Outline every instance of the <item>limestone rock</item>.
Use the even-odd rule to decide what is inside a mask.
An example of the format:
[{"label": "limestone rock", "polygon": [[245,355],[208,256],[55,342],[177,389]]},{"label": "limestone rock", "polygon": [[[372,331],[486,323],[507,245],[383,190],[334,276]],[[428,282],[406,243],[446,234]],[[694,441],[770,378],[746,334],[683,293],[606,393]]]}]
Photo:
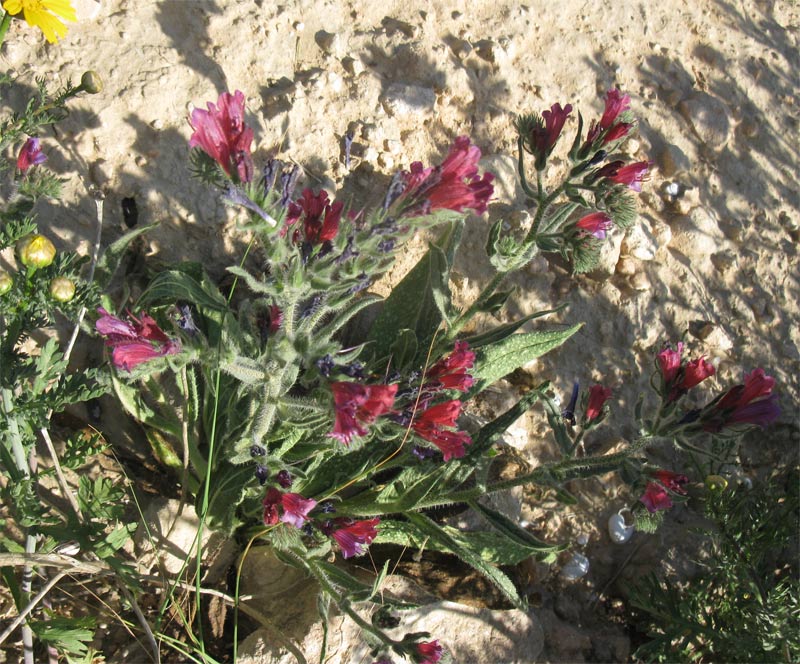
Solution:
[{"label": "limestone rock", "polygon": [[675,145],[667,144],[657,156],[656,163],[663,178],[672,178],[677,174],[683,172],[688,172],[691,168],[690,161],[683,151]]},{"label": "limestone rock", "polygon": [[[425,631],[440,642],[452,657],[452,661],[473,664],[534,664],[544,648],[544,636],[540,623],[532,613],[518,610],[498,610],[482,609],[447,601],[438,601],[426,604],[414,610],[396,612],[402,623],[396,628],[385,630],[392,638],[399,639],[406,633]],[[349,617],[335,616],[328,623],[328,644],[326,664],[351,664],[355,662],[371,662],[375,660],[354,622]],[[250,635],[239,647],[239,664],[294,664],[296,660],[293,655],[278,647],[273,633],[261,629]],[[323,625],[317,621],[299,645],[308,662],[319,661]],[[393,655],[393,662],[411,664],[408,660]],[[365,612],[362,617],[369,618]]]},{"label": "limestone rock", "polygon": [[642,261],[649,261],[654,259],[658,246],[654,237],[649,223],[645,218],[641,218],[640,223],[629,228],[624,237],[621,247],[621,254],[631,256]]},{"label": "limestone rock", "polygon": [[[194,559],[194,544],[199,525],[199,519],[192,504],[185,504],[179,515],[180,500],[159,498],[153,501],[144,512],[144,520],[147,530],[141,523],[134,536],[134,544],[139,555],[140,563],[146,565],[156,560],[154,551],[158,553],[160,567],[168,574],[176,574],[180,572],[187,558]],[[211,561],[211,566],[206,573],[206,578],[220,578],[235,555],[236,544],[219,533],[205,527],[203,531],[202,545],[204,550],[204,560]]]},{"label": "limestone rock", "polygon": [[710,256],[724,248],[725,240],[716,221],[706,209],[698,206],[691,211],[689,215],[685,215],[675,218],[671,224],[673,236],[670,244],[670,248],[677,250],[692,261],[692,263],[702,267],[711,267]]},{"label": "limestone rock", "polygon": [[432,112],[436,101],[436,96],[433,89],[424,87],[399,83],[393,83],[388,88],[382,99],[384,107],[391,116],[409,116],[420,113],[427,114]]},{"label": "limestone rock", "polygon": [[600,255],[598,264],[595,269],[588,273],[588,276],[597,281],[605,281],[614,275],[621,253],[621,247],[623,240],[623,235],[619,232],[611,231],[601,245]]},{"label": "limestone rock", "polygon": [[707,147],[713,150],[721,149],[728,141],[731,125],[727,108],[723,102],[708,93],[698,92],[679,104],[679,110],[701,140]]}]

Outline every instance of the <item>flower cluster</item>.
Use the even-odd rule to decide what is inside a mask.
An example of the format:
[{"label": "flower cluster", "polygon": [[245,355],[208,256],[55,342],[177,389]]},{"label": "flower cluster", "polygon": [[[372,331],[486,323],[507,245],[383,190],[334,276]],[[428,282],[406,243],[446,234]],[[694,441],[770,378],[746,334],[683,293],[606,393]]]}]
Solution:
[{"label": "flower cluster", "polygon": [[451,400],[430,407],[419,413],[412,423],[412,429],[420,437],[436,446],[443,454],[444,461],[448,461],[452,458],[462,458],[465,453],[465,446],[472,443],[472,439],[466,432],[448,430],[457,426],[456,422],[461,412],[462,402],[458,400]]},{"label": "flower cluster", "polygon": [[215,160],[229,177],[235,177],[242,182],[249,182],[253,176],[253,164],[250,149],[254,136],[253,130],[244,124],[244,94],[237,90],[232,96],[228,91],[221,94],[216,105],[210,102],[207,105],[208,110],[194,109],[191,115],[190,123],[194,131],[189,142],[189,147],[198,147]]},{"label": "flower cluster", "polygon": [[774,378],[766,375],[763,369],[758,368],[745,376],[744,383],[736,385],[707,405],[699,415],[698,419],[704,431],[715,432],[738,425],[752,424],[763,428],[777,420],[781,413],[777,395],[772,393],[775,382]]},{"label": "flower cluster", "polygon": [[180,342],[167,336],[152,317],[145,312],[141,313],[138,319],[129,313],[129,321],[125,321],[108,313],[102,306],[97,310],[100,315],[94,326],[105,339],[105,344],[112,349],[112,362],[117,368],[127,371],[131,371],[141,364],[156,358],[177,354],[181,349]]},{"label": "flower cluster", "polygon": [[691,389],[707,378],[715,374],[715,367],[704,360],[703,356],[688,362],[683,362],[682,357],[684,345],[679,341],[675,350],[668,347],[658,353],[657,360],[661,371],[662,383],[662,393],[668,403],[677,400]]},{"label": "flower cluster", "polygon": [[423,216],[440,209],[446,209],[459,212],[470,208],[480,214],[486,210],[488,202],[493,193],[493,174],[485,172],[482,177],[478,175],[478,162],[481,156],[480,148],[471,144],[469,137],[461,136],[456,139],[448,155],[440,166],[425,168],[421,162],[412,162],[409,172],[402,173],[402,189],[396,202],[399,215],[407,217]]},{"label": "flower cluster", "polygon": [[364,385],[353,382],[333,382],[330,387],[333,394],[335,413],[334,429],[329,435],[338,439],[347,446],[354,436],[365,436],[368,430],[366,426],[372,423],[380,416],[391,412],[398,385]]}]

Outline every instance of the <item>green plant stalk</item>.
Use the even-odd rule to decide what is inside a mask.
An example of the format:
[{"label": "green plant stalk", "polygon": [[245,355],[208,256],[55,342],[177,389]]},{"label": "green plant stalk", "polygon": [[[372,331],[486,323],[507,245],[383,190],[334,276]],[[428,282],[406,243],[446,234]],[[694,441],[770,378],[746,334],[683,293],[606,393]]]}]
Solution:
[{"label": "green plant stalk", "polygon": [[[215,375],[214,396],[214,403],[209,441],[208,463],[206,469],[203,490],[203,498],[199,516],[198,531],[196,541],[196,576],[195,580],[196,592],[198,640],[202,657],[206,659],[205,645],[203,636],[201,604],[201,577],[200,573],[202,561],[202,537],[209,506],[211,476],[214,465],[214,457],[216,450],[218,413],[219,413],[221,370],[218,359]],[[243,267],[255,240],[251,240],[246,249],[240,262],[240,267]],[[238,276],[233,281],[226,303],[230,304],[238,282]],[[220,335],[217,352],[220,360],[222,356],[222,335]],[[224,324],[224,318],[220,325]],[[223,315],[228,315],[228,311]]]},{"label": "green plant stalk", "polygon": [[495,292],[506,277],[506,273],[495,272],[489,283],[485,286],[469,308],[455,320],[448,331],[447,336],[447,340],[453,340],[456,336],[463,328],[478,312],[480,308]]},{"label": "green plant stalk", "polygon": [[371,634],[382,642],[392,647],[402,645],[402,641],[395,641],[384,632],[359,616],[352,607],[350,601],[347,597],[340,595],[336,588],[329,583],[324,573],[318,569],[313,559],[306,560],[298,552],[293,552],[295,556],[303,562],[306,567],[312,574],[320,585],[324,592],[330,596],[341,610],[349,616],[363,631]]},{"label": "green plant stalk", "polygon": [[[9,430],[13,456],[18,470],[27,478],[31,478],[30,467],[27,460],[16,416],[14,412],[12,391],[8,388],[3,388],[2,392],[3,400],[3,408],[5,412]],[[33,664],[33,633],[26,619],[21,628],[23,640],[24,664]],[[27,563],[23,568],[22,596],[24,605],[30,601],[32,567]],[[36,537],[27,532],[25,550],[27,554],[34,554],[36,550]]]},{"label": "green plant stalk", "polygon": [[7,10],[0,22],[0,44],[2,44],[10,25],[12,18],[11,14]]}]

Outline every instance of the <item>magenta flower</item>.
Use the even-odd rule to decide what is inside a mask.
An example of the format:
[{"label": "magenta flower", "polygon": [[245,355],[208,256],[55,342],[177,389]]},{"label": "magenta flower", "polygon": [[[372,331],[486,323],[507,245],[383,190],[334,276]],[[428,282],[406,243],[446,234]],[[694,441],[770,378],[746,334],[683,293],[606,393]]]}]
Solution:
[{"label": "magenta flower", "polygon": [[661,369],[663,379],[665,386],[673,384],[681,367],[681,362],[682,352],[684,344],[678,341],[675,351],[668,347],[663,350],[656,356]]},{"label": "magenta flower", "polygon": [[616,121],[619,116],[630,109],[630,97],[627,95],[622,95],[618,89],[614,88],[608,91],[606,96],[604,113],[599,124],[600,128],[604,130],[610,128]]},{"label": "magenta flower", "polygon": [[589,391],[589,397],[584,418],[586,422],[590,422],[596,419],[602,414],[602,410],[606,402],[610,397],[613,391],[609,388],[606,388],[598,384],[591,387]]},{"label": "magenta flower", "polygon": [[328,241],[332,241],[337,235],[344,203],[340,201],[329,203],[328,194],[324,190],[315,195],[311,189],[305,189],[302,193],[302,197],[295,202],[289,204],[288,212],[286,220],[287,225],[294,224],[298,219],[303,218],[303,232],[305,241],[313,245],[321,244]]},{"label": "magenta flower", "polygon": [[270,487],[267,492],[262,502],[263,508],[263,523],[268,526],[277,525],[280,520],[280,516],[278,506],[281,502],[282,492],[274,487]]},{"label": "magenta flower", "polygon": [[422,642],[417,644],[417,660],[418,664],[437,664],[441,659],[443,651],[443,647],[439,644],[438,639],[430,642]]},{"label": "magenta flower", "polygon": [[330,387],[333,393],[335,410],[335,421],[333,431],[328,435],[336,438],[348,445],[353,436],[364,436],[367,432],[366,425],[371,424],[378,417],[391,411],[398,385],[364,385],[352,382],[333,382]]},{"label": "magenta flower", "polygon": [[684,395],[687,391],[715,373],[715,367],[707,362],[703,356],[684,364],[682,360],[683,342],[678,342],[676,351],[666,347],[656,356],[661,370],[667,402],[672,402]]},{"label": "magenta flower", "polygon": [[180,342],[167,336],[147,313],[142,312],[139,319],[128,313],[129,322],[118,319],[101,307],[96,310],[101,314],[95,325],[97,331],[105,337],[105,345],[112,348],[112,363],[118,368],[127,371],[131,371],[140,364],[156,358],[179,353],[181,349]]},{"label": "magenta flower", "polygon": [[659,482],[664,487],[670,491],[683,495],[686,495],[686,491],[683,489],[683,485],[688,483],[688,478],[684,475],[672,472],[672,471],[661,469],[651,473],[651,476]]},{"label": "magenta flower", "polygon": [[709,377],[715,375],[715,367],[709,363],[702,356],[687,363],[683,369],[683,376],[679,386],[681,389],[686,390],[690,389]]},{"label": "magenta flower", "polygon": [[576,227],[580,230],[583,235],[591,235],[601,240],[606,237],[606,233],[613,225],[611,218],[606,214],[602,212],[594,212],[583,217],[577,222]]},{"label": "magenta flower", "polygon": [[427,377],[438,383],[444,389],[454,389],[464,392],[473,386],[474,378],[465,370],[474,367],[475,353],[469,349],[468,343],[464,341],[457,341],[453,352],[433,365],[427,373]]},{"label": "magenta flower", "polygon": [[608,131],[603,139],[603,145],[613,142],[627,136],[633,126],[633,123],[619,123],[608,130]]},{"label": "magenta flower", "polygon": [[642,161],[623,166],[618,169],[615,174],[608,178],[615,183],[625,185],[637,192],[641,192],[641,183],[646,180],[650,165],[650,161]]},{"label": "magenta flower", "polygon": [[355,556],[363,555],[368,545],[374,540],[377,535],[377,527],[381,521],[377,517],[372,519],[361,521],[357,521],[345,520],[348,524],[334,531],[331,535],[336,541],[343,553],[344,558],[349,558]]},{"label": "magenta flower", "polygon": [[587,143],[590,144],[594,142],[601,133],[611,129],[604,138],[604,144],[626,135],[631,125],[627,125],[623,133],[612,138],[608,137],[613,133],[619,134],[617,127],[626,123],[620,123],[620,125],[614,126],[619,116],[630,109],[630,97],[627,95],[622,95],[618,89],[614,88],[607,91],[606,96],[604,113],[598,124],[593,121],[587,135]]},{"label": "magenta flower", "polygon": [[776,381],[759,368],[745,376],[745,382],[730,389],[717,400],[711,403],[700,416],[705,431],[716,432],[731,425],[740,424],[754,424],[763,428],[778,419],[781,413],[777,396],[771,393]]},{"label": "magenta flower", "polygon": [[410,172],[403,174],[405,187],[401,195],[401,205],[404,216],[422,216],[438,209],[448,209],[459,212],[469,208],[480,214],[485,211],[494,190],[492,183],[494,176],[490,173],[484,173],[483,177],[478,176],[478,162],[481,156],[481,150],[476,146],[471,144],[468,137],[462,136],[457,138],[441,166],[424,168],[421,162],[411,163]]},{"label": "magenta flower", "polygon": [[46,155],[41,151],[39,138],[30,137],[26,141],[20,151],[18,156],[16,165],[18,170],[24,175],[31,166],[43,164],[47,159]]},{"label": "magenta flower", "polygon": [[658,483],[650,482],[646,486],[645,492],[639,499],[645,506],[650,513],[654,513],[661,510],[670,509],[673,505],[672,501],[666,489]]},{"label": "magenta flower", "polygon": [[451,400],[431,407],[422,412],[413,423],[412,427],[416,434],[435,445],[443,453],[444,461],[448,461],[452,458],[462,458],[465,454],[465,446],[472,444],[472,439],[466,432],[458,431],[448,431],[446,427],[455,428],[457,420],[460,414],[462,403],[458,400]]},{"label": "magenta flower", "polygon": [[217,105],[207,102],[208,110],[194,109],[191,114],[190,123],[194,131],[189,142],[190,148],[199,147],[217,162],[228,176],[236,176],[241,182],[249,182],[253,175],[253,165],[250,149],[254,136],[253,130],[244,124],[244,94],[237,90],[232,96],[228,91],[220,94]]},{"label": "magenta flower", "polygon": [[297,528],[302,528],[304,522],[308,520],[308,514],[318,503],[312,499],[306,499],[298,493],[284,493],[281,498],[281,502],[284,512],[281,521]]},{"label": "magenta flower", "polygon": [[[286,523],[300,529],[308,519],[308,514],[318,503],[312,499],[305,499],[302,495],[295,493],[283,493],[275,487],[269,487],[263,500],[263,521],[265,525],[276,525],[280,522]],[[280,514],[282,508],[283,514]]]},{"label": "magenta flower", "polygon": [[567,104],[563,109],[559,103],[552,105],[550,110],[546,110],[542,112],[542,118],[544,121],[544,127],[540,124],[532,129],[530,133],[530,144],[533,149],[533,153],[537,158],[537,162],[543,166],[545,160],[552,152],[562,131],[567,118],[572,110],[572,104]]}]

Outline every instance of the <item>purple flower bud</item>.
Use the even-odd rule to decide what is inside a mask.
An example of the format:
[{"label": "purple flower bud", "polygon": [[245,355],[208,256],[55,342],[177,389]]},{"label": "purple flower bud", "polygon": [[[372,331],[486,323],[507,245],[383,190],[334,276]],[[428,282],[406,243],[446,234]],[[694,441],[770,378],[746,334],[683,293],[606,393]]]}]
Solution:
[{"label": "purple flower bud", "polygon": [[250,455],[254,458],[258,456],[265,456],[267,452],[263,446],[255,444],[250,447]]},{"label": "purple flower bud", "polygon": [[321,375],[325,377],[329,377],[332,371],[335,367],[335,364],[331,355],[328,354],[316,361],[316,365]]},{"label": "purple flower bud", "polygon": [[267,467],[258,463],[255,471],[255,475],[261,486],[265,484],[269,476],[269,471]]},{"label": "purple flower bud", "polygon": [[293,480],[289,471],[283,469],[277,473],[276,478],[279,485],[283,488],[289,488],[293,485]]}]

